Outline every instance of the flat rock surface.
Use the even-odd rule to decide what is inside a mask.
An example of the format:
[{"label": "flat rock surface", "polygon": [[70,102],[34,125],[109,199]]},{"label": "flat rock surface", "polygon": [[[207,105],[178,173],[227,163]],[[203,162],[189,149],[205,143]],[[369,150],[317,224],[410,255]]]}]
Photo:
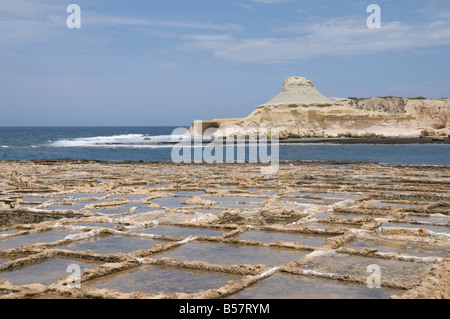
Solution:
[{"label": "flat rock surface", "polygon": [[[123,299],[184,298],[286,298],[287,294],[301,298],[338,298],[342,295],[367,298],[450,298],[449,274],[450,248],[450,170],[448,166],[385,166],[373,163],[319,162],[300,162],[280,163],[279,171],[264,175],[259,164],[184,164],[160,163],[47,161],[0,161],[0,298],[12,299],[29,298],[119,298]],[[370,288],[368,284],[373,266],[379,269],[380,288]],[[75,289],[70,283],[73,278],[70,265],[80,266],[80,287]],[[80,170],[87,179],[79,180]]]}]

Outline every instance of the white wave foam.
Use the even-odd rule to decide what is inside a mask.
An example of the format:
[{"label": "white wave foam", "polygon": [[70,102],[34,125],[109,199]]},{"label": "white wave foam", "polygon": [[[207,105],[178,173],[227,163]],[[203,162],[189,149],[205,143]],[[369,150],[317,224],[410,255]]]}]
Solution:
[{"label": "white wave foam", "polygon": [[9,146],[5,145],[0,145],[0,148],[9,148]]},{"label": "white wave foam", "polygon": [[122,134],[124,135],[103,136],[67,139],[62,139],[49,144],[50,147],[120,147],[147,148],[168,147],[168,145],[164,146],[165,143],[176,143],[184,140],[187,138],[182,135],[169,135],[151,136],[140,134]]}]

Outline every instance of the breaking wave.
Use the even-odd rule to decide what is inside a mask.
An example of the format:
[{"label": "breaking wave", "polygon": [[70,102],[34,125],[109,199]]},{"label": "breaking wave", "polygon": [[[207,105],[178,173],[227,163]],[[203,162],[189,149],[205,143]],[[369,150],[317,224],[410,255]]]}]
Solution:
[{"label": "breaking wave", "polygon": [[138,148],[147,148],[168,147],[180,142],[189,139],[183,135],[166,135],[152,136],[140,134],[124,134],[122,135],[102,136],[67,139],[63,139],[52,142],[47,146],[59,148],[80,147],[115,147]]}]

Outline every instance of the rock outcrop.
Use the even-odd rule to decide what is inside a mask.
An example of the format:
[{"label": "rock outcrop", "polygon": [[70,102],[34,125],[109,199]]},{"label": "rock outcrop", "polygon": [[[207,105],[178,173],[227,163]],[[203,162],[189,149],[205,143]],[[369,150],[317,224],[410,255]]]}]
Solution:
[{"label": "rock outcrop", "polygon": [[321,107],[327,107],[333,105],[334,102],[322,95],[315,87],[314,82],[302,77],[289,77],[284,80],[282,91],[270,101],[258,107],[261,108],[282,106],[297,107],[312,107],[316,106]]},{"label": "rock outcrop", "polygon": [[364,99],[350,98],[327,98],[316,89],[314,83],[304,77],[290,77],[285,79],[282,91],[270,101],[261,105],[246,118],[238,119],[218,119],[210,121],[194,122],[190,129],[191,136],[215,137],[236,135],[249,137],[257,135],[261,130],[275,128],[279,130],[280,138],[323,137],[373,137],[377,136],[406,137],[418,137],[426,130],[434,130],[435,135],[447,135],[450,131],[450,103],[448,99],[430,100],[423,98],[416,98],[412,99],[391,97],[381,97]]}]

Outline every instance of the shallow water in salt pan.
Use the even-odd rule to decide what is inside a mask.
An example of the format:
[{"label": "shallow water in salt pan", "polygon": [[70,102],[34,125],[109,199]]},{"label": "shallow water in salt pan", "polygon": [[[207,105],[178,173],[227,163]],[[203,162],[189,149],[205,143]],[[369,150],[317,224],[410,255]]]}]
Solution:
[{"label": "shallow water in salt pan", "polygon": [[323,273],[334,273],[344,275],[368,276],[367,267],[370,265],[376,264],[380,266],[382,279],[391,280],[396,281],[396,280],[408,282],[409,281],[418,282],[429,273],[433,265],[432,263],[421,263],[405,262],[389,259],[383,259],[377,258],[375,261],[373,258],[360,256],[354,256],[346,254],[336,253],[331,253],[333,252],[311,258],[303,262],[302,269],[312,270]]},{"label": "shallow water in salt pan", "polygon": [[120,196],[117,198],[123,198],[130,201],[138,201],[147,197],[144,195],[126,195],[124,196]]},{"label": "shallow water in salt pan", "polygon": [[180,191],[178,192],[173,192],[174,195],[191,196],[196,196],[203,195],[206,193],[203,191],[196,191],[198,192],[190,191]]},{"label": "shallow water in salt pan", "polygon": [[294,242],[299,242],[307,246],[318,247],[322,246],[325,242],[326,238],[317,236],[299,235],[288,234],[282,233],[268,232],[252,231],[248,231],[237,237],[240,239],[246,239],[259,241],[263,242],[272,243],[279,241]]},{"label": "shallow water in salt pan", "polygon": [[219,236],[223,233],[214,230],[210,230],[194,228],[187,228],[167,226],[157,226],[157,227],[144,230],[145,231],[139,231],[139,233],[144,233],[157,235],[174,236],[180,237],[199,236]]},{"label": "shallow water in salt pan", "polygon": [[409,228],[420,229],[424,229],[439,233],[450,233],[450,231],[448,227],[444,226],[439,226],[425,225],[417,224],[397,223],[393,223],[385,222],[387,223],[382,223],[381,227],[388,228],[392,227],[399,228]]},{"label": "shallow water in salt pan", "polygon": [[390,289],[371,289],[364,285],[352,284],[327,280],[288,275],[275,274],[271,277],[264,280],[257,285],[249,288],[235,295],[230,297],[230,299],[319,299],[388,299],[393,295],[401,295],[402,291]]},{"label": "shallow water in salt pan", "polygon": [[85,241],[64,246],[60,246],[59,248],[64,249],[75,251],[84,251],[91,250],[99,254],[124,253],[128,253],[140,250],[150,249],[154,246],[158,244],[162,244],[165,242],[150,239],[115,236],[104,238],[96,238],[89,241]]},{"label": "shallow water in salt pan", "polygon": [[130,203],[122,205],[122,207],[127,207],[131,208],[132,207],[143,208],[147,206],[148,205],[141,202],[130,202]]},{"label": "shallow water in salt pan", "polygon": [[184,270],[166,267],[143,266],[137,268],[95,280],[86,283],[86,285],[95,287],[101,289],[105,288],[112,289],[125,293],[138,292],[136,291],[152,294],[156,294],[162,291],[166,293],[176,292],[185,293],[195,293],[210,289],[216,289],[225,285],[229,281],[241,278],[235,275],[221,274],[192,270]]},{"label": "shallow water in salt pan", "polygon": [[161,198],[152,200],[152,202],[158,204],[162,207],[168,208],[172,208],[183,207],[184,205],[180,203],[182,203],[191,198],[189,197],[168,197],[164,198]]},{"label": "shallow water in salt pan", "polygon": [[0,249],[8,249],[15,248],[31,244],[42,243],[48,243],[57,241],[62,240],[67,236],[75,233],[68,231],[52,231],[44,233],[31,234],[24,236],[13,237],[6,240],[0,241]]},{"label": "shallow water in salt pan", "polygon": [[131,207],[127,207],[125,208],[121,206],[120,208],[102,209],[91,209],[90,211],[97,213],[107,214],[111,214],[111,215],[128,213],[130,211]]},{"label": "shallow water in salt pan", "polygon": [[443,216],[441,217],[433,217],[415,216],[409,216],[405,217],[405,220],[411,221],[414,220],[419,222],[423,222],[441,224],[445,225],[449,223],[450,223],[450,217]]},{"label": "shallow water in salt pan", "polygon": [[386,253],[393,252],[399,254],[404,254],[421,257],[433,256],[440,257],[444,257],[450,254],[450,248],[441,246],[437,243],[413,242],[402,241],[387,239],[383,240],[375,238],[360,238],[351,244],[346,247],[350,248],[359,249],[368,248],[377,249],[381,252]]},{"label": "shallow water in salt pan", "polygon": [[35,283],[39,283],[45,285],[49,285],[61,279],[69,276],[73,274],[72,272],[67,272],[68,266],[74,264],[78,265],[82,271],[87,268],[96,268],[97,264],[87,261],[81,260],[61,259],[53,259],[40,264],[33,265],[10,272],[6,272],[0,273],[0,280],[6,280],[15,285],[26,285]]},{"label": "shallow water in salt pan", "polygon": [[174,258],[178,261],[192,261],[196,260],[208,262],[212,264],[225,265],[240,265],[245,264],[254,265],[261,264],[269,266],[273,266],[279,264],[290,261],[300,260],[305,253],[292,250],[279,250],[267,248],[239,247],[222,244],[213,244],[191,243],[159,256],[162,257]]},{"label": "shallow water in salt pan", "polygon": [[379,207],[389,207],[396,208],[400,207],[405,208],[410,208],[413,206],[406,204],[400,204],[384,202],[372,202],[367,204],[368,206]]}]

